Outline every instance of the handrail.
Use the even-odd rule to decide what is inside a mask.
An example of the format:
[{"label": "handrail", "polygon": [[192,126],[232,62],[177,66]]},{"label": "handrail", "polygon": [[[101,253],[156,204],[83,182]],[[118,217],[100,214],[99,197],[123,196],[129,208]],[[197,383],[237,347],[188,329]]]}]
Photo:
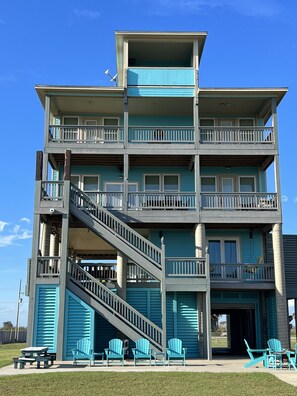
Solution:
[{"label": "handrail", "polygon": [[206,258],[166,258],[166,275],[169,277],[199,277],[206,278]]},{"label": "handrail", "polygon": [[259,282],[263,281],[268,282],[274,282],[274,269],[273,265],[263,264],[210,264],[210,277],[211,281],[222,281],[226,282],[229,281],[250,282],[252,281]]},{"label": "handrail", "polygon": [[251,144],[259,143],[264,144],[274,144],[274,131],[273,127],[259,126],[261,127],[251,126],[226,127],[222,126],[210,126],[208,127],[200,127],[200,143],[204,144],[209,143],[218,143]]},{"label": "handrail", "polygon": [[156,246],[138,233],[103,207],[91,200],[91,198],[71,183],[70,191],[71,189],[70,198],[71,203],[86,213],[95,217],[98,222],[144,257],[152,263],[158,270],[162,270],[162,263],[161,258],[162,254],[161,249]]},{"label": "handrail", "polygon": [[171,126],[134,126],[129,128],[128,137],[129,142],[138,143],[194,143],[194,126],[183,126],[179,127]]},{"label": "handrail", "polygon": [[191,192],[165,193],[158,193],[136,192],[128,192],[128,210],[149,209],[175,209],[179,210],[184,209],[196,209],[196,194]]},{"label": "handrail", "polygon": [[124,126],[111,126],[97,125],[93,126],[79,125],[49,125],[49,137],[50,141],[55,142],[64,143],[62,142],[85,143],[122,143],[124,139],[123,136]]},{"label": "handrail", "polygon": [[278,210],[278,200],[277,193],[258,192],[246,193],[210,193],[201,193],[201,205],[202,209],[227,209],[250,210]]},{"label": "handrail", "polygon": [[63,200],[64,192],[64,182],[62,181],[42,181],[41,184],[41,201],[59,201]]},{"label": "handrail", "polygon": [[61,260],[59,256],[38,256],[37,259],[37,277],[56,277],[60,275],[60,270]]},{"label": "handrail", "polygon": [[161,348],[162,344],[162,329],[152,322],[138,311],[118,296],[112,291],[85,271],[77,264],[68,259],[69,267],[69,272],[71,281],[79,286],[90,294],[102,304],[107,309],[125,323],[143,336],[148,338],[151,342],[155,343],[157,347]]}]

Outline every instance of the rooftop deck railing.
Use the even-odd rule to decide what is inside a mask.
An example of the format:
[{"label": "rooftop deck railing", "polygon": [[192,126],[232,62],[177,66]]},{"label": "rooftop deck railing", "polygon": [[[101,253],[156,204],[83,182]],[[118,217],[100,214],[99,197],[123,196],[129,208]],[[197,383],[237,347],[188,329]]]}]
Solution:
[{"label": "rooftop deck railing", "polygon": [[62,143],[104,143],[119,143],[123,142],[123,126],[90,126],[80,125],[76,126],[66,125],[50,125],[49,130],[49,140],[53,142]]},{"label": "rooftop deck railing", "polygon": [[210,264],[210,277],[211,281],[226,282],[233,282],[235,281],[244,283],[253,281],[254,282],[274,282],[274,268],[272,265],[264,264]]},{"label": "rooftop deck railing", "polygon": [[201,193],[201,205],[202,209],[213,210],[262,210],[277,210],[278,206],[277,193]]},{"label": "rooftop deck railing", "polygon": [[237,144],[270,144],[274,143],[274,132],[273,127],[245,127],[241,126],[237,127],[225,127],[219,126],[215,127],[214,126],[210,127],[200,127],[200,143],[204,144],[209,143],[214,144],[218,143]]},{"label": "rooftop deck railing", "polygon": [[194,127],[184,127],[186,126],[178,127],[159,126],[148,127],[137,126],[133,127],[129,127],[129,133],[128,138],[129,142],[134,143],[187,143],[194,143]]}]

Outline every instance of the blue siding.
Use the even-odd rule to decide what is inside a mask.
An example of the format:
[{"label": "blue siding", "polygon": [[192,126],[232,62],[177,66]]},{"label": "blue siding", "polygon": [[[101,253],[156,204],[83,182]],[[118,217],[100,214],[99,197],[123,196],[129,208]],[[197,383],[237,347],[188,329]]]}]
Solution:
[{"label": "blue siding", "polygon": [[[130,115],[129,118],[129,126],[171,126],[175,127],[182,126],[193,126],[193,117],[192,115],[184,116],[136,116]],[[190,107],[192,110],[192,104],[191,102]]]},{"label": "blue siding", "polygon": [[195,247],[194,234],[192,230],[186,230],[182,229],[178,230],[171,230],[165,229],[167,230],[161,229],[163,230],[152,230],[150,236],[151,241],[158,246],[160,246],[160,232],[164,238],[165,243],[165,247],[166,257],[195,257]]},{"label": "blue siding", "polygon": [[195,86],[195,69],[175,69],[171,68],[169,69],[161,68],[163,69],[151,68],[128,68],[128,86],[155,86],[153,85],[162,86]]},{"label": "blue siding", "polygon": [[47,346],[50,352],[56,352],[57,333],[58,313],[59,287],[55,285],[37,285],[36,291],[34,327],[33,346]]},{"label": "blue siding", "polygon": [[199,357],[198,330],[197,294],[194,292],[172,292],[167,294],[167,341],[171,338],[177,338],[181,339],[183,343],[183,347],[187,348],[187,357],[191,358],[195,357]]},{"label": "blue siding", "polygon": [[195,90],[192,88],[128,88],[128,96],[133,97],[194,97],[195,95]]},{"label": "blue siding", "polygon": [[76,347],[77,341],[82,338],[87,337],[91,340],[91,345],[95,344],[94,343],[94,310],[69,291],[66,291],[65,324],[63,360],[72,360],[72,354],[71,350]]},{"label": "blue siding", "polygon": [[267,296],[266,300],[267,314],[267,323],[268,339],[271,338],[278,338],[277,321],[277,314],[276,301],[275,294],[271,293]]}]

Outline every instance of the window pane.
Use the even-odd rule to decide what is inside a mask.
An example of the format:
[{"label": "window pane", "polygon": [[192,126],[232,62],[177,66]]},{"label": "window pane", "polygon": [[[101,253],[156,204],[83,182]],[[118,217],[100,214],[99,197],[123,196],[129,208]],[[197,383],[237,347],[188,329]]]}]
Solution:
[{"label": "window pane", "polygon": [[252,177],[241,177],[240,180],[240,192],[255,192],[254,178]]},{"label": "window pane", "polygon": [[176,175],[164,175],[164,192],[178,192],[179,188],[178,183],[178,176]]},{"label": "window pane", "polygon": [[118,119],[116,118],[104,118],[104,125],[107,126],[117,126],[118,124]]},{"label": "window pane", "polygon": [[64,125],[78,125],[78,117],[64,117],[64,120],[63,118]]},{"label": "window pane", "polygon": [[85,176],[84,179],[84,191],[98,191],[98,177],[94,176]]},{"label": "window pane", "polygon": [[215,182],[215,178],[213,177],[202,177],[201,180],[201,191],[204,192],[214,192],[216,191]]},{"label": "window pane", "polygon": [[106,183],[106,192],[122,192],[123,190],[123,183]]},{"label": "window pane", "polygon": [[214,126],[214,120],[212,119],[200,119],[200,126],[203,126],[201,127],[206,126],[206,127],[209,126]]},{"label": "window pane", "polygon": [[145,178],[145,191],[149,191],[156,192],[160,191],[160,176],[158,175],[146,175]]},{"label": "window pane", "polygon": [[239,121],[239,125],[242,126],[254,126],[254,120],[252,119],[240,119]]},{"label": "window pane", "polygon": [[220,241],[218,240],[208,241],[209,253],[210,264],[220,264],[221,262],[221,256]]},{"label": "window pane", "polygon": [[237,254],[236,241],[235,241],[229,240],[231,241],[224,241],[225,259],[225,263],[228,264],[236,264],[237,262]]}]

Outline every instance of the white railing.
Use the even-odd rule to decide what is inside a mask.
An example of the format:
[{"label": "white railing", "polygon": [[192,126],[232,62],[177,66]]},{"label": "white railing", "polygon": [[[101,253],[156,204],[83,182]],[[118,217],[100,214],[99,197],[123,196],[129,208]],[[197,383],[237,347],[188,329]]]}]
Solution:
[{"label": "white railing", "polygon": [[157,269],[162,270],[162,254],[161,249],[156,246],[131,228],[103,207],[93,201],[84,193],[75,186],[71,184],[71,190],[70,199],[71,203],[88,214],[94,216],[97,220],[100,223],[111,232],[140,254],[146,259],[150,261]]},{"label": "white railing", "polygon": [[162,346],[162,329],[156,325],[130,305],[119,297],[113,292],[85,271],[77,264],[69,260],[69,272],[71,281],[79,286],[88,293],[114,315],[125,323],[141,335],[147,338],[159,348]]},{"label": "white railing", "polygon": [[213,281],[231,281],[248,282],[253,281],[258,282],[262,281],[267,282],[274,282],[274,269],[273,265],[261,264],[210,264],[210,279]]},{"label": "white railing", "polygon": [[41,182],[41,201],[58,201],[63,200],[64,192],[64,182],[60,181],[45,181]]},{"label": "white railing", "polygon": [[76,126],[54,125],[50,125],[49,134],[49,140],[55,142],[62,143],[66,143],[70,142],[75,143],[119,143],[123,142],[123,126],[90,126],[80,125]]},{"label": "white railing", "polygon": [[244,210],[277,210],[278,206],[277,195],[276,193],[201,193],[201,209],[221,209]]},{"label": "white railing", "polygon": [[178,210],[187,209],[196,209],[196,197],[195,193],[150,193],[134,192],[132,193],[128,193],[128,209],[132,210],[151,209],[174,209]]},{"label": "white railing", "polygon": [[159,282],[158,280],[153,277],[147,272],[144,269],[133,263],[128,263],[127,266],[127,281],[130,282]]},{"label": "white railing", "polygon": [[93,277],[102,281],[116,281],[117,279],[117,275],[116,264],[112,264],[92,263],[80,263],[81,268]]},{"label": "white railing", "polygon": [[206,278],[206,258],[166,258],[166,276],[171,277],[199,277]]},{"label": "white railing", "polygon": [[60,275],[60,269],[61,261],[60,257],[54,256],[44,256],[40,257],[40,255],[37,259],[37,277],[56,277]]},{"label": "white railing", "polygon": [[148,127],[136,126],[134,127],[129,127],[129,133],[128,138],[129,142],[140,143],[194,143],[194,127],[178,127],[158,126]]},{"label": "white railing", "polygon": [[219,126],[217,127],[200,127],[200,143],[223,143],[246,144],[253,144],[257,143],[266,144],[270,144],[274,143],[274,132],[273,127],[223,127]]},{"label": "white railing", "polygon": [[122,210],[123,206],[123,193],[121,192],[98,192],[100,191],[94,192],[89,192],[85,191],[85,194],[91,198],[91,200],[97,203],[101,206],[105,208],[110,209]]}]

